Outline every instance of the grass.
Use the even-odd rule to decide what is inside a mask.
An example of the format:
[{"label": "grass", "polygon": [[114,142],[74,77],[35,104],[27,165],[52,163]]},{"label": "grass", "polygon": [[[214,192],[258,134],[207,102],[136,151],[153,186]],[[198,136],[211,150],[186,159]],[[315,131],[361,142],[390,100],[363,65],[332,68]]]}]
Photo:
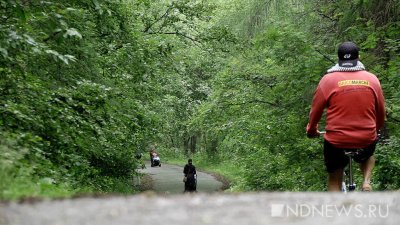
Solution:
[{"label": "grass", "polygon": [[126,178],[104,177],[97,179],[96,182],[91,185],[75,182],[75,186],[66,180],[58,182],[51,178],[40,178],[36,176],[33,176],[27,172],[15,172],[3,170],[4,171],[0,171],[0,200],[13,201],[18,200],[51,198],[49,199],[68,198],[77,196],[110,194],[127,195],[136,193],[140,190],[134,190],[132,181]]},{"label": "grass", "polygon": [[13,179],[6,178],[0,193],[0,199],[5,200],[16,200],[28,198],[61,198],[70,197],[75,195],[77,190],[75,190],[67,184],[56,184],[52,183],[50,179],[45,179],[35,180],[28,177],[17,177]]}]

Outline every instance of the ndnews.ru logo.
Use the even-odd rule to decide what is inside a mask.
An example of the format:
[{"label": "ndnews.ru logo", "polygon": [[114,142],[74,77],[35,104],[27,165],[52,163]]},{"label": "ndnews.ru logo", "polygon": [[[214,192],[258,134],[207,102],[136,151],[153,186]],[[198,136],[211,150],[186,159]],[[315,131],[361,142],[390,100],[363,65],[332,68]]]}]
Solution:
[{"label": "ndnews.ru logo", "polygon": [[341,205],[329,204],[316,205],[304,204],[271,204],[271,216],[274,217],[334,217],[338,216],[341,217],[343,216],[361,218],[387,218],[389,215],[389,205],[385,204],[366,204],[368,205],[360,204]]}]

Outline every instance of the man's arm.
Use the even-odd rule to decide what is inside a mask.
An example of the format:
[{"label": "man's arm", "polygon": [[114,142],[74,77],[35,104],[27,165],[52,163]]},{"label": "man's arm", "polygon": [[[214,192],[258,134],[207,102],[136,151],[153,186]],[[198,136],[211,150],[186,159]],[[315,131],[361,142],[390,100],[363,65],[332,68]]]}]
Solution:
[{"label": "man's arm", "polygon": [[318,122],[319,122],[321,118],[327,103],[322,91],[320,87],[320,85],[318,85],[318,86],[314,94],[314,95],[309,116],[309,121],[307,125],[306,131],[309,138],[319,136],[318,130]]}]

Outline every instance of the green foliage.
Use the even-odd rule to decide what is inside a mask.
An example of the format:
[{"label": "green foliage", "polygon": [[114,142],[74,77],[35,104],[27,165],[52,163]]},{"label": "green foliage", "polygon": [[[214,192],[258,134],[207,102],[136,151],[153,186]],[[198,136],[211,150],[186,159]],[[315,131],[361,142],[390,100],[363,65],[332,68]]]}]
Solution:
[{"label": "green foliage", "polygon": [[[77,191],[72,188],[67,182],[60,182],[60,173],[43,157],[43,153],[40,148],[40,138],[29,133],[24,133],[14,134],[2,131],[0,134],[0,150],[3,154],[0,158],[0,178],[2,181],[0,185],[0,190],[3,190],[0,194],[0,199],[16,199],[24,197],[34,197],[39,196],[60,197],[69,196]],[[41,176],[36,172],[40,170]]]},{"label": "green foliage", "polygon": [[377,184],[379,188],[385,190],[389,190],[398,189],[400,186],[399,180],[400,176],[399,170],[400,172],[399,148],[400,150],[399,140],[397,137],[393,137],[389,142],[384,145],[379,147],[377,153],[376,152],[377,164],[378,169],[375,173]]},{"label": "green foliage", "polygon": [[322,146],[317,141],[305,139],[304,129],[314,88],[334,59],[337,44],[345,40],[352,40],[360,45],[363,64],[381,80],[388,110],[387,123],[391,140],[377,155],[378,160],[376,174],[380,189],[397,189],[400,185],[396,180],[398,168],[397,156],[400,114],[398,105],[400,30],[398,1],[360,0],[349,1],[305,0],[278,1],[250,0],[211,1],[203,0],[155,1],[143,0],[43,1],[0,0],[0,168],[0,197],[4,199],[28,196],[66,196],[80,192],[100,191],[129,193],[136,191],[131,188],[131,179],[140,163],[134,156],[138,153],[147,152],[150,145],[157,145],[159,150],[172,155],[195,155],[200,163],[209,161],[221,171],[224,166],[237,174],[236,190],[324,190],[325,174],[321,157]]},{"label": "green foliage", "polygon": [[[360,44],[362,60],[367,67],[380,78],[385,94],[387,106],[389,112],[387,124],[393,136],[394,140],[377,155],[376,186],[382,189],[395,189],[400,187],[395,181],[384,177],[397,176],[396,151],[395,141],[398,133],[398,109],[394,99],[398,99],[399,64],[398,51],[398,13],[396,1],[318,1],[307,2],[301,1],[261,1],[253,0],[243,6],[234,1],[227,6],[228,16],[221,18],[221,23],[234,27],[239,34],[250,41],[232,57],[227,65],[212,81],[212,91],[207,102],[200,107],[197,116],[193,117],[191,125],[203,131],[199,150],[205,149],[209,156],[218,156],[227,163],[234,161],[236,165],[244,168],[244,172],[237,175],[244,178],[241,188],[245,190],[320,191],[325,189],[326,174],[322,158],[322,145],[314,140],[307,140],[304,134],[309,107],[314,89],[318,82],[335,58],[336,45],[345,40],[352,40]],[[386,8],[384,15],[376,9]]]},{"label": "green foliage", "polygon": [[[81,5],[46,2],[27,4],[20,2],[8,2],[31,16],[27,21],[10,17],[2,28],[11,35],[2,38],[5,42],[5,52],[13,52],[2,59],[2,80],[1,87],[2,95],[0,107],[2,113],[1,122],[4,132],[9,130],[18,134],[27,132],[35,137],[36,143],[21,141],[20,145],[26,146],[27,152],[23,158],[21,167],[31,167],[28,175],[35,177],[40,181],[43,177],[51,179],[52,183],[71,185],[78,189],[87,186],[99,191],[104,188],[96,183],[102,183],[101,176],[130,177],[135,167],[133,158],[134,142],[125,139],[136,133],[143,133],[144,129],[133,126],[132,119],[137,117],[139,113],[131,113],[130,118],[118,109],[124,107],[119,101],[110,105],[115,95],[106,79],[99,77],[94,80],[98,63],[91,58],[95,52],[96,38],[91,38],[85,33],[81,34],[73,25],[84,31],[94,31],[91,23],[75,24],[84,17],[95,22],[96,14],[91,14],[91,8]],[[73,68],[68,66],[79,57],[82,67]],[[69,52],[77,56],[65,54]],[[6,190],[13,187],[7,185]]]},{"label": "green foliage", "polygon": [[[3,169],[0,175],[3,181],[0,187],[1,198],[15,198],[32,195],[48,196],[73,194],[80,191],[133,192],[132,177],[139,162],[134,155],[148,150],[148,146],[166,137],[162,133],[173,133],[185,126],[185,122],[175,122],[179,117],[182,121],[190,115],[200,99],[204,99],[208,87],[200,82],[209,78],[208,69],[201,68],[216,62],[205,57],[216,45],[220,48],[214,54],[226,49],[218,44],[230,36],[227,31],[207,35],[207,30],[220,30],[206,25],[215,6],[205,1],[176,1],[168,2],[150,1],[39,1],[17,1],[1,0],[0,5],[1,20],[0,27],[0,108],[1,144],[0,165]],[[185,133],[180,133],[177,138],[185,138]],[[179,99],[180,104],[175,106],[175,99]],[[196,61],[200,55],[206,59]],[[163,102],[170,98],[172,102]],[[175,79],[182,81],[177,84]]]}]

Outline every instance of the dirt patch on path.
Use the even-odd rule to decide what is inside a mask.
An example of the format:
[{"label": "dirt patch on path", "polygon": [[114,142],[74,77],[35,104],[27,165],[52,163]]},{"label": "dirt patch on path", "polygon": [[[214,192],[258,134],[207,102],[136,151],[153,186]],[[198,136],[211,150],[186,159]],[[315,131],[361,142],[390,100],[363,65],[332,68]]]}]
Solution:
[{"label": "dirt patch on path", "polygon": [[145,191],[149,191],[153,190],[154,181],[153,181],[152,177],[148,174],[143,174],[141,180],[140,184],[138,185],[139,191],[143,192]]},{"label": "dirt patch on path", "polygon": [[231,184],[229,180],[223,176],[219,174],[215,173],[211,173],[214,178],[223,184],[221,187],[221,191],[223,191],[229,189]]}]

